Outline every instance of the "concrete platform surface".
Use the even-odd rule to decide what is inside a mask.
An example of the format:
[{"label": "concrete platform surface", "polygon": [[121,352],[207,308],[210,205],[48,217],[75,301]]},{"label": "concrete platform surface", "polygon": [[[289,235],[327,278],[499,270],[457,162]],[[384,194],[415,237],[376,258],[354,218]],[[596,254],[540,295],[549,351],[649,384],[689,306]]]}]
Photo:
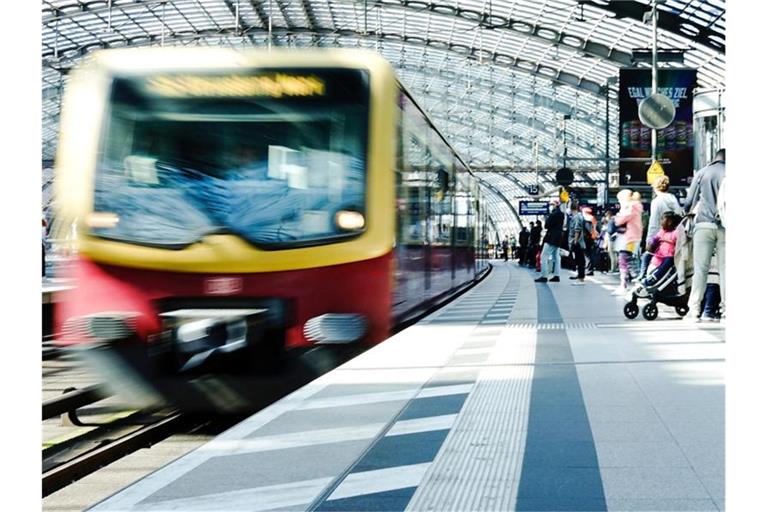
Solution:
[{"label": "concrete platform surface", "polygon": [[212,441],[98,504],[91,510],[237,510],[262,511],[313,510],[442,511],[495,510],[724,510],[724,328],[717,324],[691,324],[679,320],[673,310],[661,305],[657,321],[627,320],[622,316],[623,299],[609,295],[615,283],[609,275],[590,278],[585,286],[571,286],[566,272],[561,283],[535,284],[535,273],[511,263],[498,263],[483,282],[445,308],[253,416]]}]

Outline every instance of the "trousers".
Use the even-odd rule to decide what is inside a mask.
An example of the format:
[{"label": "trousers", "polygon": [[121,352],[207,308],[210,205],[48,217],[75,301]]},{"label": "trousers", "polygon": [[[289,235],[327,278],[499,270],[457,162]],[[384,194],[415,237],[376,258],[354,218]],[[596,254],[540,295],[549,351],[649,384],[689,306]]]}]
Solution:
[{"label": "trousers", "polygon": [[701,311],[700,306],[706,290],[711,258],[716,255],[719,278],[721,301],[721,308],[725,309],[726,299],[725,255],[725,229],[711,223],[700,223],[695,226],[693,237],[693,261],[694,273],[691,286],[691,292],[688,304],[689,310],[700,316]]},{"label": "trousers", "polygon": [[543,245],[541,256],[541,276],[547,278],[549,277],[550,262],[554,261],[553,271],[552,276],[559,276],[561,267],[559,247],[545,242]]}]

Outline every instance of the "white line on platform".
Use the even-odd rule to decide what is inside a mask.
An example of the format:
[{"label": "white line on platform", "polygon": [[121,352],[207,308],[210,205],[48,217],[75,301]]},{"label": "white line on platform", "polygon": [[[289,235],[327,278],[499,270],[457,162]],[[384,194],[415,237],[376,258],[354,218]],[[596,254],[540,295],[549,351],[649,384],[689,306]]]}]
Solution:
[{"label": "white line on platform", "polygon": [[221,440],[215,439],[199,448],[207,452],[213,451],[223,455],[231,455],[278,450],[323,444],[329,444],[348,441],[371,439],[384,427],[384,423],[357,426],[305,431],[283,434],[248,438],[237,440]]},{"label": "white line on platform", "polygon": [[[279,508],[296,507],[308,504],[334,479],[330,478],[316,479],[228,492],[163,501],[152,501],[136,505],[133,510],[193,511],[234,510],[264,511]],[[116,510],[98,508],[93,510]]]},{"label": "white line on platform", "polygon": [[345,479],[330,496],[329,500],[340,499],[418,486],[431,463],[420,464],[396,467],[350,474]]},{"label": "white line on platform", "polygon": [[443,386],[438,386],[423,388],[419,393],[416,398],[435,397],[469,393],[474,386],[474,383],[470,384],[462,384]]},{"label": "white line on platform", "polygon": [[391,429],[387,432],[386,436],[402,435],[450,429],[458,415],[456,414],[445,415],[405,420],[396,422]]}]

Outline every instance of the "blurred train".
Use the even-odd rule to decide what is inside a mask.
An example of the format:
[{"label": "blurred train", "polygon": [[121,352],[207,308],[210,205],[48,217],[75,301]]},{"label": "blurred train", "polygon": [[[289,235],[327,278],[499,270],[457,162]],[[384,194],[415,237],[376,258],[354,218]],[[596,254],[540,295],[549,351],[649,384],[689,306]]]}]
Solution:
[{"label": "blurred train", "polygon": [[[190,396],[189,381],[199,387],[213,376],[245,374],[272,367],[287,354],[304,353],[311,347],[368,346],[387,338],[391,329],[480,278],[487,270],[488,215],[474,176],[397,79],[390,65],[375,53],[355,51],[244,51],[210,48],[121,49],[96,53],[71,74],[63,102],[55,181],[59,224],[76,227],[78,255],[72,276],[77,285],[60,300],[54,319],[60,342],[83,354],[113,382],[136,396]],[[219,391],[203,392],[208,399]]]}]

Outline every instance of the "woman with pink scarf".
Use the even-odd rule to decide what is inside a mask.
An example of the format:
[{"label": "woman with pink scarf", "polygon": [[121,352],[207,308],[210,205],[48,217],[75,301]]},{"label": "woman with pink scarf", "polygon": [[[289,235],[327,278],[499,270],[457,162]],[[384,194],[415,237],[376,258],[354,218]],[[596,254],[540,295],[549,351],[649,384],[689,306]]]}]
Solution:
[{"label": "woman with pink scarf", "polygon": [[618,288],[614,291],[614,295],[622,295],[627,292],[631,278],[629,266],[630,259],[637,248],[642,238],[643,227],[642,224],[642,212],[643,208],[641,202],[632,200],[632,191],[627,189],[623,189],[617,195],[621,208],[615,218],[615,226],[625,226],[624,232],[618,234],[615,243],[615,248],[619,253],[619,267],[621,283]]}]

